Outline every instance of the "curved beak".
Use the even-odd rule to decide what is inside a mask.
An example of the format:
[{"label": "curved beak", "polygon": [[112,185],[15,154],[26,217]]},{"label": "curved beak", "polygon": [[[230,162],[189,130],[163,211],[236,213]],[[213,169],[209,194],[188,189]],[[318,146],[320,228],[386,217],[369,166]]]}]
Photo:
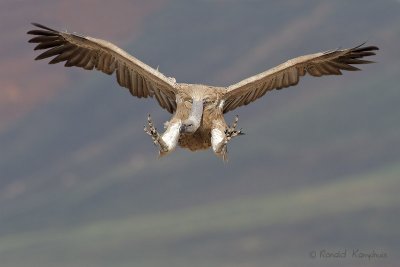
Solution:
[{"label": "curved beak", "polygon": [[200,126],[203,112],[203,101],[201,100],[194,100],[192,104],[192,109],[191,107],[190,113],[187,119],[188,120],[183,121],[182,124],[179,129],[180,133],[194,133],[199,127]]},{"label": "curved beak", "polygon": [[185,133],[186,129],[186,125],[184,124],[182,124],[179,129],[179,133]]}]

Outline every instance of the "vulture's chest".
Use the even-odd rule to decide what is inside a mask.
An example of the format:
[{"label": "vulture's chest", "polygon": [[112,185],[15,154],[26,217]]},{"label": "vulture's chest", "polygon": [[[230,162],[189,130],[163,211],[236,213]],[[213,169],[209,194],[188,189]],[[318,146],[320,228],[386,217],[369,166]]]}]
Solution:
[{"label": "vulture's chest", "polygon": [[181,134],[179,140],[179,145],[184,148],[186,148],[192,151],[198,150],[207,149],[211,146],[211,127],[206,127],[204,126],[209,126],[202,123],[198,130],[195,133],[191,134]]}]

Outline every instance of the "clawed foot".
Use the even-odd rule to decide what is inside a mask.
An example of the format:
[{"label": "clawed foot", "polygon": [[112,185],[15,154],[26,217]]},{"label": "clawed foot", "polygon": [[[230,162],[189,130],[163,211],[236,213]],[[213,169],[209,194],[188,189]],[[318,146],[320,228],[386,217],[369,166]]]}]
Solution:
[{"label": "clawed foot", "polygon": [[225,131],[225,144],[227,144],[232,138],[237,136],[240,135],[244,135],[244,132],[243,134],[242,129],[238,130],[236,130],[237,125],[238,121],[238,116],[237,114],[232,125],[228,127]]},{"label": "clawed foot", "polygon": [[238,121],[238,116],[236,116],[232,125],[230,127],[228,124],[228,128],[224,131],[225,136],[222,141],[222,142],[218,144],[214,150],[214,152],[226,162],[228,159],[227,144],[232,138],[237,136],[240,135],[245,135],[242,131],[242,129],[238,130],[236,130],[237,125]]},{"label": "clawed foot", "polygon": [[148,124],[148,126],[144,125],[144,130],[147,134],[151,136],[154,144],[159,146],[160,148],[160,154],[167,153],[168,151],[168,147],[162,139],[160,134],[158,133],[156,128],[155,128],[150,115],[149,113],[147,120]]}]

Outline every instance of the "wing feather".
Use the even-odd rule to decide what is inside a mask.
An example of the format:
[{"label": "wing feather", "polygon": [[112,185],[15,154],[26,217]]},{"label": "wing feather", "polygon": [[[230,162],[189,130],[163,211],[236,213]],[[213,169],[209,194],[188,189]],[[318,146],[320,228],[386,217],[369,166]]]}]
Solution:
[{"label": "wing feather", "polygon": [[28,41],[31,43],[37,43],[35,50],[46,50],[34,59],[37,60],[53,57],[49,63],[54,64],[64,62],[66,67],[77,66],[89,70],[95,69],[110,75],[115,72],[118,84],[128,89],[133,96],[142,97],[155,97],[160,106],[172,113],[176,110],[175,96],[177,92],[175,79],[164,76],[163,74],[135,58],[116,46],[106,41],[85,36],[64,32],[60,32],[36,23],[31,23],[38,28],[28,32],[33,38]]},{"label": "wing feather", "polygon": [[352,64],[366,64],[374,62],[366,60],[360,58],[376,55],[374,51],[379,49],[375,46],[365,46],[361,45],[350,49],[336,50],[307,55],[292,59],[276,67],[254,76],[248,78],[228,87],[224,96],[225,100],[224,113],[232,110],[240,106],[248,104],[263,96],[267,92],[277,88],[277,90],[298,84],[300,77],[307,73],[312,76],[319,77],[327,75],[342,75],[341,70],[352,71],[361,70]]}]

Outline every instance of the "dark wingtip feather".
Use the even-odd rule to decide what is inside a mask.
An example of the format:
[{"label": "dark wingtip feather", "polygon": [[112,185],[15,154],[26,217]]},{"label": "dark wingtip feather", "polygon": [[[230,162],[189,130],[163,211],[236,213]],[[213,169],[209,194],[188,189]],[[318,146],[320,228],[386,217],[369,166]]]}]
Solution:
[{"label": "dark wingtip feather", "polygon": [[41,50],[50,48],[62,45],[63,43],[64,45],[64,41],[60,40],[50,41],[52,40],[44,42],[38,44],[34,49],[35,50]]},{"label": "dark wingtip feather", "polygon": [[366,64],[375,63],[377,62],[366,60],[357,59],[354,59],[350,60],[351,64]]},{"label": "dark wingtip feather", "polygon": [[367,41],[364,42],[352,48],[354,50],[364,46],[367,42]]},{"label": "dark wingtip feather", "polygon": [[34,37],[27,42],[31,43],[41,43],[55,41],[59,39],[59,36],[55,35],[53,36],[38,36]]},{"label": "dark wingtip feather", "polygon": [[372,51],[378,50],[380,49],[376,46],[364,46],[366,47],[362,46],[366,43],[363,44],[358,46],[352,49],[352,51],[357,52]]},{"label": "dark wingtip feather", "polygon": [[380,50],[379,47],[375,46],[369,46],[371,50]]},{"label": "dark wingtip feather", "polygon": [[41,28],[49,31],[56,32],[57,32],[57,31],[51,28],[45,26],[41,24],[32,22],[31,24],[39,28]]},{"label": "dark wingtip feather", "polygon": [[31,30],[27,32],[27,34],[34,35],[40,35],[49,36],[53,36],[56,34],[53,32],[41,30]]},{"label": "dark wingtip feather", "polygon": [[34,58],[36,59],[33,60],[41,60],[43,58],[39,56],[42,56],[40,55]]},{"label": "dark wingtip feather", "polygon": [[27,32],[27,34],[33,35],[46,36],[56,36],[59,32],[55,30],[42,25],[37,23],[32,23],[32,25],[33,25],[39,28],[40,29],[34,29]]}]

